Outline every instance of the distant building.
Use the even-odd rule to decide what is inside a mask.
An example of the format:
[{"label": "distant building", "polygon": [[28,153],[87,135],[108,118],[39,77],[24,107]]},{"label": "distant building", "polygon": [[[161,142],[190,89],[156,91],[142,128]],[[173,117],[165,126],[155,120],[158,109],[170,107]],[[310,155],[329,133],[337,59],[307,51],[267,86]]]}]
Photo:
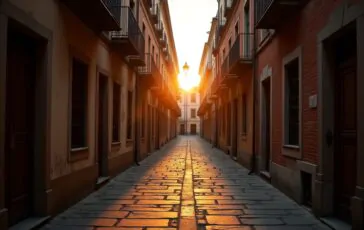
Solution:
[{"label": "distant building", "polygon": [[181,91],[180,95],[181,95],[179,100],[178,103],[181,110],[181,116],[179,117],[178,128],[178,133],[181,135],[196,135],[200,133],[200,119],[197,114],[197,111],[200,105],[200,95],[197,87],[187,92],[185,91]]}]

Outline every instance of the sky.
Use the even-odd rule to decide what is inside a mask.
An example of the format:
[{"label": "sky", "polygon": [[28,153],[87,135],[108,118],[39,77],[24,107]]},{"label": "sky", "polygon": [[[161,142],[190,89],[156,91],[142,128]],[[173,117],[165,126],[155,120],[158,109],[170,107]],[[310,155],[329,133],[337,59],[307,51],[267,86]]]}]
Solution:
[{"label": "sky", "polygon": [[181,73],[183,73],[182,67],[186,61],[190,67],[189,73],[190,81],[195,81],[198,75],[199,66],[204,45],[208,38],[208,31],[210,30],[212,19],[216,15],[217,9],[217,0],[168,0],[169,7],[175,43]]}]

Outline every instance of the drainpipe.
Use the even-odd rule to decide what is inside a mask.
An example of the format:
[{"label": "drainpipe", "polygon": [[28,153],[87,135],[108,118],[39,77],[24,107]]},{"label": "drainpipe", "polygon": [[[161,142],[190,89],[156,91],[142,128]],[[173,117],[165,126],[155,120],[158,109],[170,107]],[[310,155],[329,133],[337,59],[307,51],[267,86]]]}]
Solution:
[{"label": "drainpipe", "polygon": [[256,84],[257,80],[257,61],[256,48],[257,40],[256,42],[257,35],[257,31],[258,30],[254,29],[253,38],[253,53],[252,51],[253,59],[253,71],[252,75],[253,79],[253,128],[252,145],[252,149],[251,168],[249,174],[250,175],[254,173],[256,165],[256,117],[256,98],[257,100],[256,94],[257,88]]}]

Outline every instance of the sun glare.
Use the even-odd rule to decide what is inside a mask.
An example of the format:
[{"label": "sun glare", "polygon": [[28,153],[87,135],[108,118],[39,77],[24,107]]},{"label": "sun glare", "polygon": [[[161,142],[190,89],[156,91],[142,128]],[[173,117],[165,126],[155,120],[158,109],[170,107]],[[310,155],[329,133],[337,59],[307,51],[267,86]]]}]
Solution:
[{"label": "sun glare", "polygon": [[200,76],[198,75],[193,76],[191,75],[185,76],[183,73],[178,76],[178,80],[180,88],[184,89],[182,90],[188,91],[195,87],[199,86],[200,82]]}]

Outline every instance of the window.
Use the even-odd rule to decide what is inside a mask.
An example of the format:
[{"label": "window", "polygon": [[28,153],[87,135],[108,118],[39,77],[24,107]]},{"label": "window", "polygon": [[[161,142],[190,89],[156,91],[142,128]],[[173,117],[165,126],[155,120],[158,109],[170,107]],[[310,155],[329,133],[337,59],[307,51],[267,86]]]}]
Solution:
[{"label": "window", "polygon": [[284,118],[285,124],[285,145],[299,146],[299,122],[300,124],[299,117],[299,99],[300,101],[299,94],[299,59],[297,58],[285,65],[285,113],[284,112],[285,120]]},{"label": "window", "polygon": [[115,142],[119,142],[120,140],[120,95],[121,97],[120,90],[120,86],[118,83],[114,82],[113,85],[113,118],[112,137],[112,141]]},{"label": "window", "polygon": [[238,21],[235,25],[235,36],[236,38],[239,34],[239,26]]},{"label": "window", "polygon": [[128,92],[127,112],[127,139],[132,139],[132,117],[133,101],[133,92],[129,91]]},{"label": "window", "polygon": [[151,51],[151,39],[149,35],[148,36],[148,53],[152,52]]},{"label": "window", "polygon": [[87,115],[88,93],[88,65],[76,59],[73,59],[72,64],[72,94],[71,111],[72,115],[71,120],[71,148],[73,149],[85,147],[87,146]]},{"label": "window", "polygon": [[193,93],[191,95],[191,103],[196,103],[196,95],[197,94]]},{"label": "window", "polygon": [[241,115],[242,119],[242,134],[246,134],[247,132],[247,98],[245,94],[242,97],[242,117]]},{"label": "window", "polygon": [[145,121],[146,117],[145,110],[145,104],[146,103],[142,102],[141,115],[141,137],[144,138],[145,128]]},{"label": "window", "polygon": [[196,109],[191,109],[191,118],[196,118]]}]

